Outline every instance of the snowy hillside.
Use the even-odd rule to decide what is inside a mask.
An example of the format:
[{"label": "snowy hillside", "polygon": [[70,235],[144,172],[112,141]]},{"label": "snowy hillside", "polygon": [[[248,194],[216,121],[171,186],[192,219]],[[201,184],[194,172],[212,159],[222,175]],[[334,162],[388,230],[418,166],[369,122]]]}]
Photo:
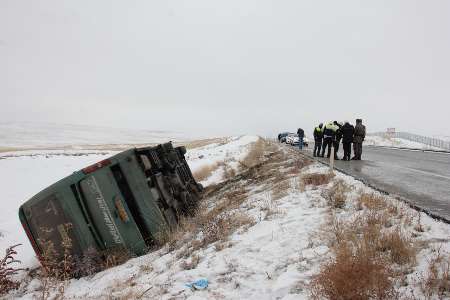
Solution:
[{"label": "snowy hillside", "polygon": [[194,137],[178,132],[139,130],[102,127],[63,124],[29,123],[0,123],[0,150],[3,148],[43,148],[47,149],[58,148],[72,148],[79,149],[86,145],[148,144],[172,141],[185,141]]},{"label": "snowy hillside", "polygon": [[[339,284],[348,285],[340,292],[352,295],[384,295],[384,299],[392,299],[396,296],[401,299],[422,299],[430,293],[429,299],[438,299],[437,295],[449,296],[448,290],[440,291],[441,283],[446,285],[445,268],[450,250],[450,226],[433,220],[423,213],[419,213],[394,199],[383,196],[351,178],[340,173],[330,174],[327,168],[301,155],[297,150],[251,136],[231,138],[190,150],[186,155],[195,175],[207,188],[197,215],[184,221],[177,231],[168,236],[165,245],[144,256],[131,259],[123,264],[84,278],[64,281],[53,281],[42,276],[39,270],[21,274],[21,287],[7,296],[11,298],[34,299],[46,294],[52,298],[81,299],[259,299],[309,299],[315,294],[329,299]],[[27,267],[35,265],[36,261],[30,260],[30,247],[21,230],[15,211],[23,200],[58,178],[106,155],[97,153],[84,156],[45,155],[29,157],[10,157],[0,161],[0,174],[8,195],[7,210],[0,211],[0,226],[5,228],[0,250],[16,241],[25,243],[18,250]],[[186,285],[200,279],[206,279],[209,285],[203,290],[190,288]],[[25,188],[20,182],[35,178],[36,182]],[[358,260],[363,249],[365,260]],[[356,252],[345,257],[353,248]]]}]

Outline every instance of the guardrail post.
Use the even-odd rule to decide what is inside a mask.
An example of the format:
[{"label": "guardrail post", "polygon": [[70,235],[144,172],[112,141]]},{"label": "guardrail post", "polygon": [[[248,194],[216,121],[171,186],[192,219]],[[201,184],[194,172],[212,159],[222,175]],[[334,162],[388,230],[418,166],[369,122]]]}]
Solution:
[{"label": "guardrail post", "polygon": [[333,173],[334,171],[334,147],[332,147],[332,154],[330,156],[330,173]]}]

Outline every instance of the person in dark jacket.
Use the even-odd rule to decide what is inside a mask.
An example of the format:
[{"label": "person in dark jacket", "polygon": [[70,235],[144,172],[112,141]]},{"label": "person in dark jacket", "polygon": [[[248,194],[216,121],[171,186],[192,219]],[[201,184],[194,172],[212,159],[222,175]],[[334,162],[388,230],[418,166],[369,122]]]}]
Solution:
[{"label": "person in dark jacket", "polygon": [[344,155],[343,160],[346,161],[350,161],[351,153],[351,145],[353,141],[354,130],[355,130],[353,125],[351,125],[347,120],[343,126],[342,126],[341,130],[343,138],[342,141],[343,145]]},{"label": "person in dark jacket", "polygon": [[313,154],[314,157],[319,156],[321,151],[323,138],[323,123],[320,123],[318,127],[315,127],[314,132],[314,140],[315,142]]},{"label": "person in dark jacket", "polygon": [[354,151],[354,156],[351,160],[361,160],[362,150],[362,144],[365,138],[366,132],[366,128],[362,123],[362,119],[357,119],[355,128],[353,141]]},{"label": "person in dark jacket", "polygon": [[302,128],[298,128],[297,133],[299,140],[299,149],[302,150],[303,148],[304,134],[304,130]]},{"label": "person in dark jacket", "polygon": [[335,133],[334,148],[334,158],[335,160],[339,160],[337,154],[339,150],[339,148],[340,142],[342,138],[342,134],[341,130],[342,124],[341,122],[334,121],[334,125],[338,128],[337,129]]},{"label": "person in dark jacket", "polygon": [[335,139],[335,135],[337,130],[337,126],[334,125],[333,122],[330,122],[325,125],[323,132],[324,136],[321,157],[324,157],[325,151],[328,146],[328,151],[327,158],[329,158],[331,154],[331,149],[333,145],[333,143]]}]

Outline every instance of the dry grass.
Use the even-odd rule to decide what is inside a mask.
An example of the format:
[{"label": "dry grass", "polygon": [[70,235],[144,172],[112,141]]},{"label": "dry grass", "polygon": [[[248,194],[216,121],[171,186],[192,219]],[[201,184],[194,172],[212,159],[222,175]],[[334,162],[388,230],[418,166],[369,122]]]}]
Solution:
[{"label": "dry grass", "polygon": [[248,153],[246,156],[240,163],[247,168],[250,168],[255,166],[261,163],[264,159],[264,155],[267,147],[268,147],[269,143],[264,140],[265,139],[259,138],[258,140],[250,145],[250,148]]},{"label": "dry grass", "polygon": [[269,181],[268,179],[267,182],[268,184],[277,185],[281,182],[286,180],[289,179],[288,174],[281,172],[279,168],[275,169],[274,169],[271,171],[267,170],[264,177],[269,177]]},{"label": "dry grass", "polygon": [[356,236],[355,232],[351,230],[350,224],[343,221],[339,219],[334,215],[331,217],[331,221],[327,224],[326,232],[332,233],[331,234],[332,238],[330,239],[332,245],[344,243],[345,241],[350,239],[352,237]]},{"label": "dry grass", "polygon": [[218,252],[223,250],[227,248],[229,248],[233,246],[233,243],[229,241],[223,240],[225,241],[221,241],[215,244],[215,250]]},{"label": "dry grass", "polygon": [[237,173],[236,173],[235,169],[232,168],[230,164],[231,161],[225,161],[218,164],[218,167],[221,167],[223,170],[224,174],[223,176],[225,180],[229,180],[235,177]]},{"label": "dry grass", "polygon": [[323,196],[327,201],[330,206],[334,208],[344,208],[346,203],[346,198],[347,198],[346,194],[350,189],[350,187],[342,180],[339,180],[335,181],[330,189],[324,192]]},{"label": "dry grass", "polygon": [[[392,225],[391,220],[393,216],[391,207],[387,205],[383,197],[372,194],[362,194],[357,201],[364,210],[360,211],[352,218],[340,219],[334,215],[326,226],[325,231],[331,234],[330,243],[335,255],[334,259],[324,265],[318,274],[314,276],[310,289],[313,299],[391,299],[397,297],[394,288],[395,284],[405,279],[405,272],[416,262],[417,248],[408,235]],[[346,187],[342,182],[336,181],[327,193],[329,206],[333,208],[345,206],[345,199]]]},{"label": "dry grass", "polygon": [[203,181],[207,179],[207,178],[211,176],[211,174],[219,168],[219,165],[217,164],[212,164],[210,165],[206,165],[200,168],[193,173],[193,175],[197,182],[198,181]]},{"label": "dry grass", "polygon": [[248,193],[246,189],[242,187],[235,187],[237,188],[230,189],[221,196],[219,201],[216,204],[210,213],[213,215],[217,215],[223,212],[229,211],[233,209],[237,209],[248,197]]},{"label": "dry grass", "polygon": [[382,251],[388,251],[389,255],[390,262],[400,265],[404,265],[416,263],[415,262],[417,252],[417,248],[413,245],[412,241],[408,238],[398,229],[395,230],[382,235],[379,242]]},{"label": "dry grass", "polygon": [[209,218],[209,221],[203,224],[202,223],[202,228],[203,238],[202,242],[204,246],[208,245],[217,241],[226,240],[228,237],[230,235],[239,228],[245,226],[250,226],[254,224],[254,220],[248,216],[242,213],[235,212],[233,213],[229,213],[223,214]]},{"label": "dry grass", "polygon": [[[201,209],[193,218],[181,220],[177,229],[167,232],[160,236],[159,240],[160,245],[166,245],[169,252],[173,251],[177,251],[176,257],[186,259],[182,264],[182,268],[187,269],[191,269],[195,268],[198,261],[195,252],[200,249],[205,248],[209,245],[214,243],[217,251],[232,245],[228,240],[230,235],[240,228],[246,228],[254,224],[254,220],[242,212],[237,211],[233,211],[238,203],[243,200],[236,200],[243,196],[236,193],[237,197],[231,197],[221,201],[214,208],[209,210],[205,208]],[[197,235],[201,237],[198,239],[193,239]]]},{"label": "dry grass", "polygon": [[[108,249],[107,251],[99,252],[94,249],[87,249],[82,256],[73,255],[72,247],[72,241],[68,235],[62,240],[60,246],[62,253],[59,255],[53,242],[44,236],[38,240],[38,242],[42,250],[40,257],[41,266],[33,277],[36,276],[41,283],[39,299],[48,299],[51,297],[55,299],[64,299],[65,290],[70,279],[94,274],[101,271],[124,263],[132,257],[127,249],[122,247],[118,248]],[[67,231],[72,230],[72,224],[63,224]],[[52,229],[45,228],[41,228],[41,232],[50,233]]]},{"label": "dry grass", "polygon": [[341,243],[336,250],[336,257],[329,263],[322,267],[320,273],[313,278],[310,288],[313,299],[341,299],[345,300],[386,299],[391,299],[395,296],[394,287],[394,283],[391,279],[391,271],[387,262],[379,259],[375,259],[372,252],[368,249],[361,247],[354,249],[345,243]]},{"label": "dry grass", "polygon": [[290,180],[284,180],[274,185],[271,191],[271,199],[274,201],[278,200],[288,195],[289,194],[289,190],[291,186]]},{"label": "dry grass", "polygon": [[296,179],[295,182],[294,187],[298,190],[303,193],[304,191],[305,193],[306,187],[306,186],[303,180],[299,179]]},{"label": "dry grass", "polygon": [[383,233],[377,225],[366,225],[361,227],[356,223],[348,223],[335,221],[332,228],[335,239],[334,251],[336,256],[332,261],[326,264],[314,278],[311,287],[311,294],[317,299],[324,297],[328,299],[391,299],[394,295],[394,283],[401,277],[401,272],[396,272],[398,265],[409,265],[415,262],[416,252],[410,241],[397,231],[389,233]]},{"label": "dry grass", "polygon": [[[40,268],[39,277],[42,287],[40,293],[40,299],[48,299],[53,291],[57,294],[56,298],[63,298],[64,296],[67,280],[77,275],[77,263],[76,258],[72,256],[72,242],[68,236],[63,239],[60,246],[61,246],[63,253],[63,257],[60,257],[55,249],[54,243],[50,240],[43,237],[37,240],[42,250],[40,260],[42,267]],[[54,229],[45,228],[41,228],[41,232],[49,233]],[[66,230],[71,230],[71,225],[65,224],[64,226]],[[94,267],[99,269],[99,264]]]},{"label": "dry grass", "polygon": [[364,207],[371,210],[380,210],[385,209],[389,206],[387,206],[385,198],[381,196],[374,193],[362,193],[358,199],[358,202],[361,207]]},{"label": "dry grass", "polygon": [[196,254],[195,254],[191,256],[189,260],[184,260],[181,264],[181,268],[185,270],[190,270],[195,269],[198,265],[200,261],[200,256]]},{"label": "dry grass", "polygon": [[327,173],[329,174],[315,173],[310,173],[312,174],[307,174],[302,176],[301,179],[305,185],[321,186],[322,185],[328,184],[330,181],[334,176],[333,174]]},{"label": "dry grass", "polygon": [[437,299],[447,299],[450,295],[450,257],[442,254],[440,249],[438,249],[435,254],[435,256],[431,258],[424,278],[421,282],[421,288],[423,293],[427,299],[433,299],[437,297]]},{"label": "dry grass", "polygon": [[103,255],[105,258],[101,269],[106,269],[114,267],[122,264],[129,260],[129,259],[133,257],[129,250],[122,247],[120,247],[116,248],[108,249]]},{"label": "dry grass", "polygon": [[365,244],[367,249],[371,248],[373,252],[387,260],[391,263],[400,266],[408,266],[414,264],[417,253],[417,247],[408,236],[397,228],[386,230],[385,221],[383,217],[373,217],[373,213],[356,219],[352,222],[348,222],[340,221],[334,218],[331,223],[331,230],[333,237],[333,244],[350,243],[357,249],[361,243]]},{"label": "dry grass", "polygon": [[397,216],[399,214],[399,210],[398,206],[397,206],[394,204],[387,204],[387,205],[386,209],[388,213],[392,216]]},{"label": "dry grass", "polygon": [[[186,258],[190,256],[196,251],[209,245],[216,242],[226,242],[229,236],[238,229],[244,227],[254,224],[254,220],[243,213],[239,211],[239,206],[248,198],[247,191],[242,187],[230,187],[228,192],[223,193],[215,192],[218,199],[212,208],[205,207],[206,202],[203,202],[194,217],[180,220],[179,224],[176,230],[168,231],[161,234],[158,238],[160,247],[166,244],[168,251],[172,251],[179,250],[177,256]],[[200,239],[192,239],[200,233]]]},{"label": "dry grass", "polygon": [[368,210],[370,211],[365,212],[365,214],[361,215],[361,218],[364,219],[365,223],[370,226],[379,226],[380,228],[384,227],[387,228],[392,227],[392,225],[391,216],[385,211],[372,211]]},{"label": "dry grass", "polygon": [[186,233],[195,232],[197,226],[192,219],[184,218],[180,218],[176,228],[171,230],[166,230],[160,233],[155,239],[157,245],[161,247],[167,244],[169,251],[173,251],[179,248],[183,245],[189,242],[192,237]]},{"label": "dry grass", "polygon": [[426,230],[422,224],[421,219],[421,213],[418,213],[418,217],[416,225],[415,224],[414,229],[418,232],[425,232],[425,230]]},{"label": "dry grass", "polygon": [[291,175],[289,174],[295,175],[299,175],[302,169],[308,166],[313,162],[303,157],[302,158],[298,158],[294,160],[291,166],[286,170],[286,174]]},{"label": "dry grass", "polygon": [[0,296],[4,295],[10,291],[17,288],[20,284],[13,279],[13,278],[17,273],[20,269],[13,265],[20,264],[20,261],[16,260],[15,257],[17,255],[17,251],[15,249],[21,244],[17,244],[6,249],[5,255],[0,261]]}]

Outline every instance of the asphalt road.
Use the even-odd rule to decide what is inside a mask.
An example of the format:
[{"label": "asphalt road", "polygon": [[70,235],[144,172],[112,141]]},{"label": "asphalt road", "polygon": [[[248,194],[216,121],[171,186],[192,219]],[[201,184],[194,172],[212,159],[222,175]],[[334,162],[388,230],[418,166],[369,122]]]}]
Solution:
[{"label": "asphalt road", "polygon": [[[336,161],[335,166],[348,174],[391,194],[397,195],[405,199],[412,204],[434,215],[450,221],[450,154],[444,153],[438,153],[370,147],[364,147],[363,152],[362,161]],[[342,148],[338,156],[342,158]],[[329,160],[328,159],[319,159],[325,162]],[[309,154],[313,154],[310,149]],[[312,149],[313,145],[308,148]]]}]

